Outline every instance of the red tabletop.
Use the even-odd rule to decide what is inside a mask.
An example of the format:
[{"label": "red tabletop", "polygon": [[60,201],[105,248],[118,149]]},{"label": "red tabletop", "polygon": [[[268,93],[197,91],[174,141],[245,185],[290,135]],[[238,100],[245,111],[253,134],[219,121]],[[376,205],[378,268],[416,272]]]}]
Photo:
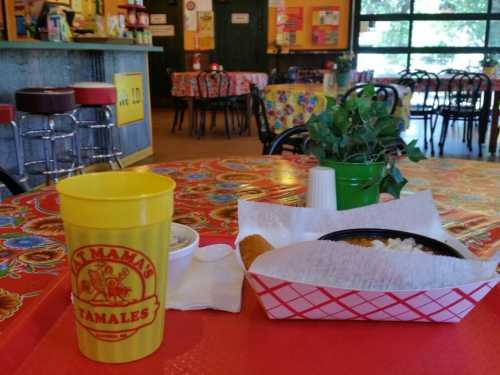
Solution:
[{"label": "red tabletop", "polygon": [[[459,325],[442,325],[341,322],[279,322],[267,320],[250,291],[245,289],[242,314],[231,314],[219,312],[167,312],[166,345],[149,359],[131,365],[112,367],[113,371],[126,368],[129,373],[144,365],[151,370],[161,369],[168,373],[228,373],[254,373],[266,366],[278,372],[285,361],[297,362],[289,372],[303,373],[306,365],[316,369],[334,365],[343,372],[349,366],[361,372],[363,364],[349,360],[360,355],[372,362],[373,372],[397,373],[431,373],[431,364],[442,373],[467,373],[466,369],[474,369],[483,374],[498,373],[499,365],[497,352],[500,345],[498,287]],[[75,366],[81,369],[110,369],[84,359],[77,350],[70,304],[61,223],[57,216],[58,208],[57,196],[52,187],[18,197],[0,205],[0,362],[4,371],[11,374],[24,362],[19,373],[76,373],[71,371]],[[296,157],[215,159],[175,162],[137,168],[171,176],[177,181],[175,220],[196,227],[207,241],[220,241],[214,235],[234,235],[236,230],[236,204],[238,197],[291,205],[302,205],[307,171],[315,162],[312,158]],[[466,243],[473,252],[485,258],[489,257],[498,249],[500,242],[499,196],[500,182],[498,164],[459,160],[433,159],[417,164],[402,163],[402,169],[410,181],[408,192],[432,188],[446,228]],[[402,371],[403,362],[403,357],[411,370]],[[60,361],[57,366],[47,365],[56,358]],[[444,364],[435,363],[439,357]],[[191,371],[182,371],[188,365]]]},{"label": "red tabletop", "polygon": [[[235,96],[250,94],[250,85],[253,84],[257,85],[261,90],[267,85],[268,79],[268,75],[265,73],[249,72],[227,72],[230,80],[230,95]],[[199,72],[177,72],[172,75],[172,95],[179,97],[195,97],[199,96],[199,91],[197,79]]]}]

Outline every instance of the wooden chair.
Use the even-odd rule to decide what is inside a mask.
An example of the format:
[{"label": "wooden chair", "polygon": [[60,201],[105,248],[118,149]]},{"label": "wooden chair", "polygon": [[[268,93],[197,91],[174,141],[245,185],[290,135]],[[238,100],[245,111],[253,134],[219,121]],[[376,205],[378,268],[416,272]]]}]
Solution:
[{"label": "wooden chair", "polygon": [[439,97],[440,81],[438,75],[422,70],[418,70],[414,71],[406,71],[399,79],[398,84],[410,87],[413,93],[418,92],[412,96],[412,102],[410,108],[410,115],[411,119],[420,119],[424,121],[424,147],[426,151],[428,148],[428,123],[430,128],[432,127],[434,115],[436,115],[439,104]]},{"label": "wooden chair", "polygon": [[[443,118],[439,144],[439,156],[443,155],[449,125],[450,121],[463,120],[464,126],[464,133],[469,151],[472,152],[472,141],[474,121],[477,120],[483,115],[483,111],[490,111],[485,106],[485,102],[483,93],[488,94],[491,90],[491,82],[489,77],[482,73],[461,72],[454,75],[448,82],[445,94],[444,103],[438,107],[438,114]],[[481,144],[479,140],[479,156],[482,156]],[[437,121],[437,116],[431,131],[434,132]],[[431,152],[434,156],[434,150],[433,143],[431,143]]]}]

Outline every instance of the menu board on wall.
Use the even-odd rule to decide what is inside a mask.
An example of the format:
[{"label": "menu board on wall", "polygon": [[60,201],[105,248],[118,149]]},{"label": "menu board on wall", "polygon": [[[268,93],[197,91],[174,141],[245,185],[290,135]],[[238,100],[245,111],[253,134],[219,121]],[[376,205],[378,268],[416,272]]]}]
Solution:
[{"label": "menu board on wall", "polygon": [[279,49],[283,54],[289,51],[342,50],[349,50],[350,36],[350,22],[351,0],[274,0],[269,2],[268,53],[276,53]]},{"label": "menu board on wall", "polygon": [[338,42],[339,9],[339,7],[331,6],[329,7],[314,7],[312,11],[312,43],[316,46],[336,46]]}]

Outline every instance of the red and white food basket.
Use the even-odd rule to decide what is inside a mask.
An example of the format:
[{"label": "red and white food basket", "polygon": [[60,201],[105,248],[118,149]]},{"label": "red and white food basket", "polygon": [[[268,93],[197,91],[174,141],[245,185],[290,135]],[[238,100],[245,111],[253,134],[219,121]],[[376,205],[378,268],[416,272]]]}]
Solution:
[{"label": "red and white food basket", "polygon": [[[245,272],[246,278],[270,319],[306,319],[458,323],[496,286],[500,279],[496,271],[498,260],[483,261],[475,258],[466,247],[443,230],[441,223],[430,192],[423,192],[400,200],[342,212],[282,206],[240,201],[239,208],[240,228],[239,241],[251,234],[259,234],[271,243],[276,249],[259,256]],[[421,252],[411,252],[367,249],[345,243],[315,240],[325,233],[353,228],[380,228],[401,230],[430,237],[446,243],[461,253],[465,259],[431,255]]]}]

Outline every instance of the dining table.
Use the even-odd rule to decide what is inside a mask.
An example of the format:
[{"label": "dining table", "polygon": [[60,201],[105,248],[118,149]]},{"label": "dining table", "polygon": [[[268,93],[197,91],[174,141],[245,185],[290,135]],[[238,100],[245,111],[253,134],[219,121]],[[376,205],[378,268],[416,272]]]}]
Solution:
[{"label": "dining table", "polygon": [[[241,96],[245,98],[246,105],[245,106],[245,128],[249,128],[251,122],[252,108],[251,85],[256,85],[261,91],[268,84],[268,76],[266,73],[237,71],[227,71],[226,73],[229,79],[229,95],[234,97]],[[172,96],[186,100],[188,109],[190,129],[194,129],[195,115],[195,109],[194,107],[195,99],[200,97],[198,78],[200,72],[196,71],[189,71],[185,72],[176,72],[172,74],[172,87],[171,92]]]},{"label": "dining table", "polygon": [[[195,311],[166,310],[164,342],[155,353],[140,361],[117,365],[106,365],[86,359],[78,350],[64,243],[64,230],[59,214],[59,198],[53,186],[8,198],[0,203],[0,363],[4,374],[147,374],[237,374],[280,373],[295,374],[313,373],[386,374],[473,374],[492,375],[500,373],[500,334],[500,287],[494,288],[462,322],[456,324],[380,322],[271,320],[267,318],[251,288],[244,282],[242,310],[237,314],[209,310]],[[318,164],[315,158],[302,155],[188,160],[141,166],[131,169],[141,172],[150,172],[171,177],[176,181],[174,221],[191,226],[201,234],[201,246],[220,243],[233,244],[238,231],[237,204],[240,199],[303,207],[307,188],[308,169]],[[465,244],[480,259],[491,259],[500,248],[500,169],[496,163],[454,159],[430,159],[419,162],[400,161],[401,172],[410,180],[402,195],[431,190],[445,229]]]},{"label": "dining table", "polygon": [[[289,84],[278,84],[268,85],[264,90],[263,94],[267,118],[271,131],[275,134],[279,134],[292,127],[306,124],[309,119],[314,115],[318,115],[325,110],[328,98],[335,100],[341,97],[340,93],[336,88],[330,89],[325,88],[322,84],[308,83],[293,83]],[[406,129],[409,125],[410,105],[412,94],[410,88],[401,85],[391,84],[395,87],[398,93],[398,101],[394,115],[401,119]]]},{"label": "dining table", "polygon": [[[490,137],[488,147],[488,151],[495,156],[498,147],[497,144],[500,131],[499,125],[500,105],[500,76],[497,74],[493,76],[490,76],[491,90],[485,92],[483,108],[485,109],[481,114],[479,121],[479,131],[480,143],[484,144],[486,140],[486,135],[490,118],[490,107],[491,109],[491,122]],[[450,80],[454,77],[451,75],[439,75],[439,83],[435,80],[433,80],[433,88],[439,91],[445,91],[449,85]],[[374,76],[374,83],[390,84],[399,82],[400,76],[388,75],[382,75],[380,76]],[[424,91],[425,89],[424,85],[415,85],[415,91]]]}]

